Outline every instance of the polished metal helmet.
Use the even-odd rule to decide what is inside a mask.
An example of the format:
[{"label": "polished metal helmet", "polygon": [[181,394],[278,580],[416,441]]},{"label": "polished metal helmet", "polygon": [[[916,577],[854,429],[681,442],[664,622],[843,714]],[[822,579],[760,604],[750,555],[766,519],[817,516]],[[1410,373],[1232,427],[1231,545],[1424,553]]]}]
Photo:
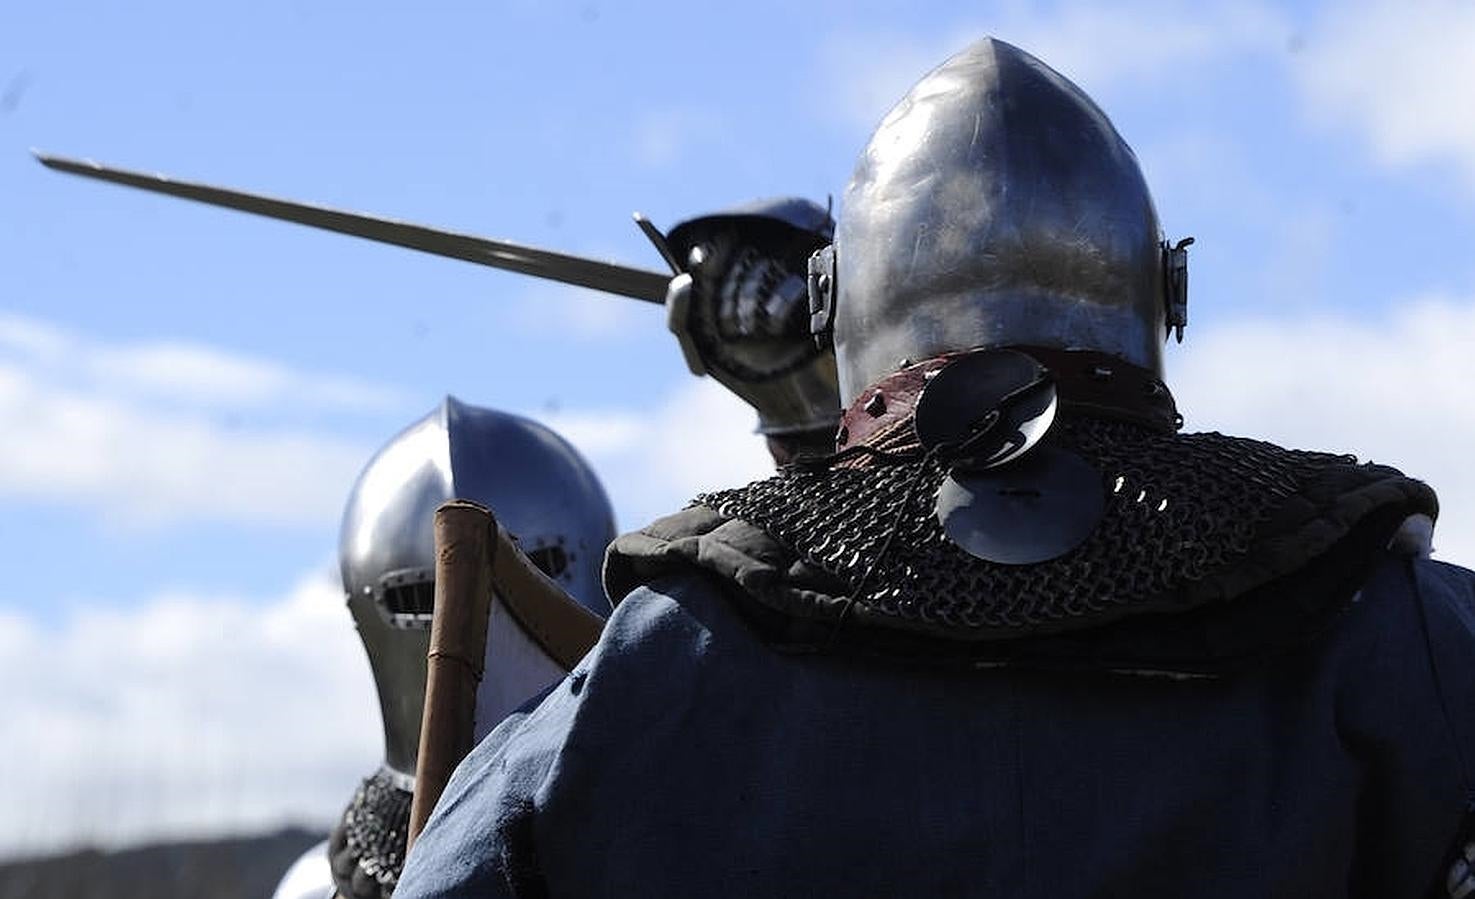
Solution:
[{"label": "polished metal helmet", "polygon": [[438,408],[397,435],[371,459],[354,486],[343,519],[340,542],[341,573],[350,608],[373,669],[383,717],[387,767],[404,779],[413,776],[423,707],[435,561],[432,514],[439,505],[452,498],[470,499],[490,507],[534,563],[583,605],[604,617],[611,610],[599,581],[604,549],[616,534],[611,506],[595,473],[567,442],[545,426],[514,415],[469,405],[448,397]]},{"label": "polished metal helmet", "polygon": [[272,895],[272,899],[332,899],[338,893],[329,868],[328,844],[325,839],[305,851],[288,869],[278,883]]},{"label": "polished metal helmet", "polygon": [[974,347],[1032,346],[1105,352],[1161,376],[1164,331],[1185,324],[1183,246],[1164,245],[1156,211],[1135,156],[1100,109],[1074,84],[1029,54],[996,39],[983,39],[952,57],[917,83],[881,122],[858,161],[844,198],[836,240],[811,262],[811,301],[816,333],[832,330],[842,399],[847,405],[867,387],[904,364]]},{"label": "polished metal helmet", "polygon": [[755,201],[729,210],[682,221],[668,232],[665,243],[686,272],[673,280],[667,302],[670,327],[680,341],[688,366],[696,374],[709,374],[757,409],[760,433],[774,437],[822,431],[828,444],[840,413],[833,353],[812,340],[809,329],[806,277],[808,257],[832,239],[834,222],[827,209],[804,198],[787,197]]}]

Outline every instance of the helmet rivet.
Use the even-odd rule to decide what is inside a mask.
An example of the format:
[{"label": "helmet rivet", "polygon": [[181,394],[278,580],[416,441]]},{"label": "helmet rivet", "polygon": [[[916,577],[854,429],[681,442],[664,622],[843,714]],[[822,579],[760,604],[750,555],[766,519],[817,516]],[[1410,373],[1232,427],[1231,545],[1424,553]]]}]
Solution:
[{"label": "helmet rivet", "polygon": [[884,413],[887,409],[885,398],[882,392],[878,391],[871,396],[864,406],[864,410],[873,417],[878,417]]}]

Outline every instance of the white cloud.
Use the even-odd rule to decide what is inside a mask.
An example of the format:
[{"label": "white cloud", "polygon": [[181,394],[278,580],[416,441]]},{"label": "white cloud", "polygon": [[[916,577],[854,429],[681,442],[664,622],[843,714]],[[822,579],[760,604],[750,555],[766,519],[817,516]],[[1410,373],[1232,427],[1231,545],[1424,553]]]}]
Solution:
[{"label": "white cloud", "polygon": [[1345,222],[1326,197],[1289,195],[1270,186],[1245,147],[1230,135],[1194,128],[1157,137],[1137,146],[1144,173],[1159,202],[1166,234],[1172,239],[1190,234],[1199,238],[1191,253],[1191,272],[1232,269],[1241,290],[1253,296],[1274,297],[1279,310],[1322,302]]},{"label": "white cloud", "polygon": [[1213,63],[1242,53],[1282,47],[1291,30],[1280,14],[1268,5],[1251,2],[1210,2],[1191,6],[1159,0],[1137,0],[1127,3],[1079,3],[1066,5],[1052,15],[1037,15],[1029,5],[1018,5],[995,26],[998,36],[1022,47],[1081,84],[1089,93],[1119,81],[1156,81],[1168,74]]},{"label": "white cloud", "polygon": [[515,327],[524,334],[592,342],[601,342],[647,333],[653,328],[664,328],[663,313],[653,304],[614,294],[568,286],[544,284],[534,287],[517,297],[513,318]]},{"label": "white cloud", "polygon": [[1294,447],[1356,453],[1362,460],[1390,464],[1429,483],[1439,492],[1442,509],[1435,539],[1438,558],[1475,566],[1475,473],[1468,464],[1469,448],[1475,445],[1475,299],[1429,297],[1401,306],[1381,320],[1362,321],[1324,314],[1250,320],[1189,337],[1182,352],[1175,354],[1170,377],[1190,430],[1214,430],[1264,438]]},{"label": "white cloud", "polygon": [[231,421],[236,411],[270,405],[367,409],[400,402],[391,392],[345,379],[298,373],[277,364],[190,345],[110,345],[80,337],[38,321],[6,315],[0,318],[0,426],[7,438],[0,442],[0,494],[89,506],[114,524],[158,525],[187,521],[227,521],[274,525],[319,525],[334,520],[352,479],[369,455],[364,446],[315,431],[242,426]]},{"label": "white cloud", "polygon": [[1475,84],[1475,5],[1457,0],[1373,0],[1369,2],[1329,5],[1296,64],[1297,76],[1313,114],[1325,122],[1344,124],[1360,132],[1383,162],[1399,166],[1433,161],[1455,164],[1473,189],[1475,184]]},{"label": "white cloud", "polygon": [[572,411],[545,417],[545,421],[579,448],[596,468],[622,517],[621,529],[639,528],[657,517],[682,509],[698,492],[743,484],[774,472],[763,438],[755,433],[756,413],[715,381],[705,378],[683,383],[653,411],[629,409]]},{"label": "white cloud", "polygon": [[11,690],[0,723],[0,737],[17,766],[7,792],[8,813],[0,822],[0,856],[24,855],[74,845],[117,845],[159,838],[258,830],[291,822],[327,826],[347,802],[358,779],[372,772],[383,750],[372,679],[337,583],[326,571],[306,577],[278,601],[258,602],[234,598],[163,595],[132,609],[81,608],[53,627],[14,613],[0,614],[0,679],[25,688]]},{"label": "white cloud", "polygon": [[685,384],[672,394],[657,414],[649,451],[651,488],[663,485],[673,499],[679,496],[681,505],[699,491],[739,485],[773,473],[773,463],[763,438],[755,433],[756,417],[755,411],[711,378]]},{"label": "white cloud", "polygon": [[668,168],[681,160],[696,146],[720,138],[724,130],[724,120],[711,109],[681,107],[646,110],[637,120],[631,141],[630,151],[635,161],[646,168],[655,169]]},{"label": "white cloud", "polygon": [[89,505],[116,521],[134,525],[159,525],[181,521],[233,521],[261,524],[316,525],[334,519],[353,478],[369,454],[356,444],[308,432],[233,429],[197,415],[152,410],[118,398],[72,390],[43,382],[19,367],[0,363],[0,428],[7,436],[0,444],[0,494]]},{"label": "white cloud", "polygon": [[0,358],[11,357],[55,380],[105,388],[111,392],[198,406],[219,405],[377,411],[393,410],[405,405],[406,397],[399,391],[349,378],[297,371],[273,361],[180,341],[161,341],[111,346],[37,320],[0,312]]},{"label": "white cloud", "polygon": [[277,403],[356,410],[394,409],[403,403],[403,397],[396,392],[350,379],[325,376],[304,376],[281,365],[223,353],[213,349],[183,344],[159,343],[99,354],[94,361],[98,377],[142,391],[198,401],[261,406]]},{"label": "white cloud", "polygon": [[543,416],[542,420],[577,447],[584,454],[591,457],[601,457],[629,452],[642,444],[646,424],[638,414],[631,412],[574,411]]},{"label": "white cloud", "polygon": [[1198,4],[1191,9],[1161,0],[1133,0],[1123,3],[1089,2],[1066,4],[1045,12],[1035,3],[1007,2],[993,14],[925,38],[839,32],[829,37],[820,49],[821,68],[826,74],[827,108],[835,109],[853,123],[873,125],[927,72],[980,37],[991,35],[1021,47],[1080,84],[1091,95],[1123,82],[1150,82],[1173,72],[1217,62],[1247,52],[1283,46],[1290,31],[1282,16],[1264,3],[1223,1]]},{"label": "white cloud", "polygon": [[0,314],[0,346],[12,353],[20,352],[32,357],[54,362],[64,359],[67,350],[74,346],[75,339],[67,332],[43,322],[14,315]]}]

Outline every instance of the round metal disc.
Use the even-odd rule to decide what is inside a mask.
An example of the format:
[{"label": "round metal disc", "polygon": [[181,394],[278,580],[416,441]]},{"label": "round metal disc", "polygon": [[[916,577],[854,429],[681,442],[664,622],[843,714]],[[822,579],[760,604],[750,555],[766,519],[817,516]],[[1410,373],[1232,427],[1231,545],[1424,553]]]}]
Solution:
[{"label": "round metal disc", "polygon": [[938,489],[935,512],[948,538],[975,557],[1000,564],[1021,565],[1049,561],[1075,548],[1093,532],[1105,511],[1105,487],[1101,473],[1075,453],[1045,445],[1010,466],[982,471],[953,471]]},{"label": "round metal disc", "polygon": [[998,349],[971,353],[949,363],[932,376],[918,398],[914,422],[919,441],[930,449],[945,445],[951,448],[964,447],[969,469],[983,469],[1003,465],[1028,452],[1048,432],[1059,403],[1053,380],[1048,370],[1032,357],[1018,351]]}]

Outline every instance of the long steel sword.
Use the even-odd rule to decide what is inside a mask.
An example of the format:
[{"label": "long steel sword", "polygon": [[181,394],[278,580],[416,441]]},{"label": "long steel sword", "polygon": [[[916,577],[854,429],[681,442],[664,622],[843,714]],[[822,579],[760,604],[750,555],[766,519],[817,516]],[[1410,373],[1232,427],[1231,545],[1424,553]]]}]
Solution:
[{"label": "long steel sword", "polygon": [[55,170],[278,219],[484,265],[656,303],[664,303],[671,275],[504,241],[469,235],[373,216],[302,203],[107,166],[88,160],[78,160],[35,152],[38,162]]}]

